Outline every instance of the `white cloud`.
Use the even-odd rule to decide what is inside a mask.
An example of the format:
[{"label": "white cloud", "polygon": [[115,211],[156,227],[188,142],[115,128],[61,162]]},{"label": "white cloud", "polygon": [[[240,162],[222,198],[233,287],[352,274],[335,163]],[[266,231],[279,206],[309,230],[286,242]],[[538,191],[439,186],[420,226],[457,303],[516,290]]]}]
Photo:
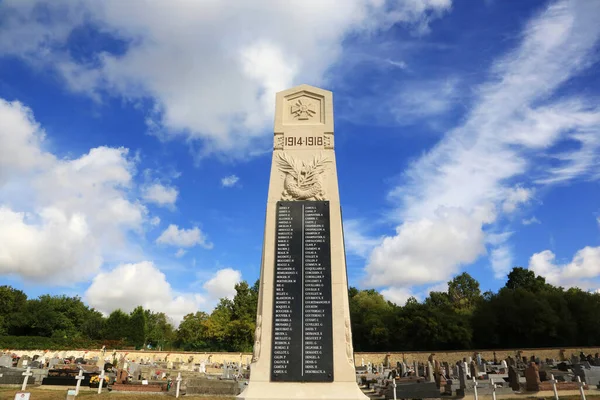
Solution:
[{"label": "white cloud", "polygon": [[513,259],[513,255],[512,248],[508,245],[503,245],[495,248],[491,251],[490,260],[491,266],[494,273],[494,277],[497,279],[504,279],[510,271],[514,266]]},{"label": "white cloud", "polygon": [[524,225],[541,224],[541,221],[539,220],[534,216],[530,217],[532,218],[526,219],[526,218],[522,220],[522,224]]},{"label": "white cloud", "polygon": [[187,252],[186,250],[180,248],[175,254],[175,257],[180,258],[184,256]]},{"label": "white cloud", "polygon": [[176,293],[166,279],[165,275],[152,262],[144,261],[136,264],[123,264],[108,272],[102,272],[95,277],[84,295],[85,301],[91,306],[106,314],[118,309],[129,312],[140,305],[146,309],[150,309],[156,312],[164,312],[172,318],[177,325],[186,314],[195,312],[199,310],[208,308],[209,298],[201,294],[184,294]]},{"label": "white cloud", "polygon": [[232,187],[236,185],[239,180],[239,177],[235,175],[231,175],[221,179],[221,185],[224,187]]},{"label": "white cloud", "polygon": [[0,185],[6,182],[10,175],[18,173],[27,173],[36,168],[42,167],[47,163],[53,161],[51,156],[45,153],[41,150],[40,146],[44,139],[45,133],[34,119],[33,114],[30,109],[18,102],[10,102],[0,99]]},{"label": "white cloud", "polygon": [[142,188],[142,197],[146,202],[153,203],[160,206],[174,206],[178,196],[178,190],[173,187],[165,186],[159,183],[155,183],[146,186]]},{"label": "white cloud", "polygon": [[404,306],[409,298],[414,296],[410,289],[403,287],[391,287],[381,291],[381,293],[385,299],[394,303],[400,306]]},{"label": "white cloud", "polygon": [[548,283],[559,286],[566,287],[579,287],[585,289],[597,288],[598,284],[593,278],[597,278],[600,274],[600,247],[591,247],[587,246],[577,252],[573,258],[569,263],[563,264],[556,262],[556,256],[552,251],[546,250],[532,255],[529,261],[529,269],[533,271],[537,274],[545,277]]},{"label": "white cloud", "polygon": [[7,102],[0,99],[0,245],[0,273],[17,275],[27,279],[65,285],[85,280],[94,274],[105,260],[128,258],[136,251],[129,246],[127,236],[129,232],[142,232],[143,225],[148,220],[147,209],[133,198],[135,162],[129,158],[127,149],[119,148],[97,147],[76,158],[59,159],[43,148],[45,134],[34,119],[32,111],[18,102]]},{"label": "white cloud", "polygon": [[343,220],[344,226],[344,231],[345,249],[347,253],[356,255],[365,259],[374,247],[381,243],[381,239],[367,236],[363,233],[366,229],[364,227],[366,222],[355,219]]},{"label": "white cloud", "polygon": [[459,266],[470,263],[476,260],[478,256],[485,254],[485,235],[482,229],[482,223],[494,217],[489,211],[482,208],[472,215],[467,214],[462,210],[453,208],[451,209],[439,209],[436,215],[432,218],[425,218],[405,223],[398,227],[396,235],[392,237],[386,237],[380,246],[376,247],[371,254],[366,270],[367,274],[367,285],[372,285],[377,287],[393,285],[400,286],[418,285],[446,280],[457,272]]},{"label": "white cloud", "polygon": [[407,83],[404,87],[399,88],[398,95],[391,99],[389,106],[391,114],[395,116],[397,123],[402,124],[408,124],[418,120],[445,113],[451,109],[457,100],[459,88],[459,81],[455,78],[449,79]]},{"label": "white cloud", "polygon": [[502,205],[502,208],[505,213],[512,213],[517,209],[518,205],[526,203],[531,199],[533,194],[533,190],[521,187],[515,187],[507,190],[505,195],[505,199]]},{"label": "white cloud", "polygon": [[211,298],[215,299],[226,298],[233,299],[235,292],[234,286],[242,280],[242,275],[240,271],[229,268],[225,268],[220,270],[210,279],[203,285],[203,287]]},{"label": "white cloud", "polygon": [[155,243],[180,247],[192,247],[197,245],[209,249],[213,247],[212,243],[208,242],[205,234],[197,227],[189,229],[180,229],[176,224],[170,224],[157,239]]},{"label": "white cloud", "polygon": [[[450,131],[434,148],[414,162],[405,172],[405,184],[390,192],[390,199],[399,205],[393,218],[401,222],[394,236],[388,237],[371,253],[366,269],[369,284],[397,290],[416,284],[434,283],[444,280],[485,253],[485,227],[511,211],[531,197],[530,190],[522,187],[514,188],[511,183],[518,179],[528,184],[524,177],[528,171],[540,177],[530,184],[548,184],[592,173],[596,153],[600,146],[600,112],[595,102],[577,95],[556,100],[551,97],[561,86],[595,61],[595,47],[600,36],[600,28],[594,16],[600,13],[600,3],[584,1],[556,1],[528,22],[523,33],[521,44],[494,63],[489,81],[478,87],[473,105],[462,123]],[[549,148],[566,138],[580,144],[579,149],[568,153],[553,153],[557,166],[539,170],[537,161],[547,161]],[[504,270],[508,259],[506,250],[497,249],[494,255],[497,271]]]},{"label": "white cloud", "polygon": [[[265,128],[271,124],[275,92],[303,82],[321,85],[325,72],[340,58],[342,43],[347,34],[360,35],[402,24],[421,33],[427,32],[429,22],[451,9],[451,0],[409,0],[394,2],[366,0],[327,0],[295,3],[291,8],[288,3],[266,0],[256,0],[249,3],[237,3],[235,8],[227,1],[196,2],[174,1],[166,5],[160,2],[129,1],[125,7],[120,0],[93,1],[85,0],[74,3],[67,0],[44,2],[45,18],[40,19],[36,12],[41,0],[2,1],[0,12],[5,17],[0,28],[0,52],[20,56],[38,68],[53,68],[64,78],[71,90],[84,93],[100,100],[104,91],[133,101],[150,98],[154,100],[153,112],[148,116],[148,126],[164,136],[183,135],[193,139],[203,139],[203,153],[221,152],[234,156],[252,152],[258,143],[266,143],[269,135]],[[126,43],[122,54],[98,52],[89,57],[91,61],[83,62],[73,59],[64,48],[74,28],[87,21]]]},{"label": "white cloud", "polygon": [[151,218],[149,222],[151,226],[157,226],[159,225],[161,221],[159,217],[157,216],[155,216]]}]

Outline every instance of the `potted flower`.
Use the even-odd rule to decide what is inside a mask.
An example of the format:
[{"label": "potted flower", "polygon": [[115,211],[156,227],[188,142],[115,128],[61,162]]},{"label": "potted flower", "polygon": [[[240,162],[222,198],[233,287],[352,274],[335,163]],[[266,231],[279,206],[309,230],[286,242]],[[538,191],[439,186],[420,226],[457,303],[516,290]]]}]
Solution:
[{"label": "potted flower", "polygon": [[[100,379],[99,375],[95,375],[90,378],[90,380],[89,387],[94,388],[98,388],[99,386]],[[104,378],[103,387],[107,387],[109,382],[109,378],[105,376]]]}]

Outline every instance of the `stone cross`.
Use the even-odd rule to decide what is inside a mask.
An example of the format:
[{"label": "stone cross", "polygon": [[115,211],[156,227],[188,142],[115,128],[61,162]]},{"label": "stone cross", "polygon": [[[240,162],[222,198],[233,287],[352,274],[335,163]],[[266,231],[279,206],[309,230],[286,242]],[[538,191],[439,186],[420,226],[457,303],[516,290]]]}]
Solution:
[{"label": "stone cross", "polygon": [[83,375],[83,371],[84,370],[80,369],[78,375],[74,378],[77,380],[75,392],[76,397],[79,393],[80,386],[81,382],[85,377]]},{"label": "stone cross", "polygon": [[98,394],[101,394],[102,388],[104,382],[105,372],[103,368],[99,377],[99,381]]},{"label": "stone cross", "polygon": [[580,376],[577,376],[577,382],[578,384],[581,397],[582,400],[586,400],[585,392],[584,391],[584,384],[586,384],[582,382]]},{"label": "stone cross", "polygon": [[397,385],[396,384],[396,379],[394,378],[393,380],[392,378],[393,395],[393,399],[396,400],[397,400],[397,396],[396,389]]},{"label": "stone cross", "polygon": [[553,374],[551,374],[550,377],[551,378],[550,381],[552,385],[553,389],[554,395],[555,400],[559,400],[556,383],[558,382],[555,379]]},{"label": "stone cross", "polygon": [[21,391],[25,391],[26,389],[27,384],[29,376],[31,376],[34,374],[32,373],[31,372],[31,367],[27,367],[27,368],[26,372],[23,372],[22,375],[25,376],[22,386]]},{"label": "stone cross", "polygon": [[475,377],[473,377],[474,387],[473,386],[474,392],[474,400],[478,400],[478,393],[477,389],[478,383]]},{"label": "stone cross", "polygon": [[178,398],[180,393],[180,385],[182,380],[181,375],[180,371],[176,379],[176,393],[175,397]]}]

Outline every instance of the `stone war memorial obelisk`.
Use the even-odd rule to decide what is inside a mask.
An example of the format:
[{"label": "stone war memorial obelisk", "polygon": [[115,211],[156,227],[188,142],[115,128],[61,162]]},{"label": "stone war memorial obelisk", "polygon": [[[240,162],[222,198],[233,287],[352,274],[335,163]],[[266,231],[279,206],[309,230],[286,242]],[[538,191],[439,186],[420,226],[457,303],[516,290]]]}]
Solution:
[{"label": "stone war memorial obelisk", "polygon": [[348,298],[348,287],[343,232],[334,147],[333,101],[332,92],[306,85],[302,85],[276,94],[274,145],[267,205],[254,349],[249,385],[237,398],[262,400],[317,399],[367,399],[356,383]]}]

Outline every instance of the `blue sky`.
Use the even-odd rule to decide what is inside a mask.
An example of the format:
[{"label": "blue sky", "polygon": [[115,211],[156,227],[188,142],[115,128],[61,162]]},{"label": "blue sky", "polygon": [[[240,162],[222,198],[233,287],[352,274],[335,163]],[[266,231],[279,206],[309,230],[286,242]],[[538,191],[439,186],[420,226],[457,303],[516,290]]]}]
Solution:
[{"label": "blue sky", "polygon": [[176,320],[197,309],[210,310],[221,296],[232,296],[234,283],[242,279],[253,283],[259,275],[269,170],[275,93],[305,82],[334,92],[336,151],[344,219],[350,284],[362,288],[375,288],[400,305],[411,295],[423,299],[430,290],[445,290],[445,282],[464,270],[478,279],[484,290],[498,290],[513,265],[528,267],[555,285],[600,289],[599,196],[600,127],[598,50],[600,3],[587,1],[332,0],[296,3],[294,8],[278,1],[228,2],[65,1],[5,0],[0,2],[0,284],[10,284],[33,296],[45,293],[77,295],[103,312],[141,305],[168,313]]}]

